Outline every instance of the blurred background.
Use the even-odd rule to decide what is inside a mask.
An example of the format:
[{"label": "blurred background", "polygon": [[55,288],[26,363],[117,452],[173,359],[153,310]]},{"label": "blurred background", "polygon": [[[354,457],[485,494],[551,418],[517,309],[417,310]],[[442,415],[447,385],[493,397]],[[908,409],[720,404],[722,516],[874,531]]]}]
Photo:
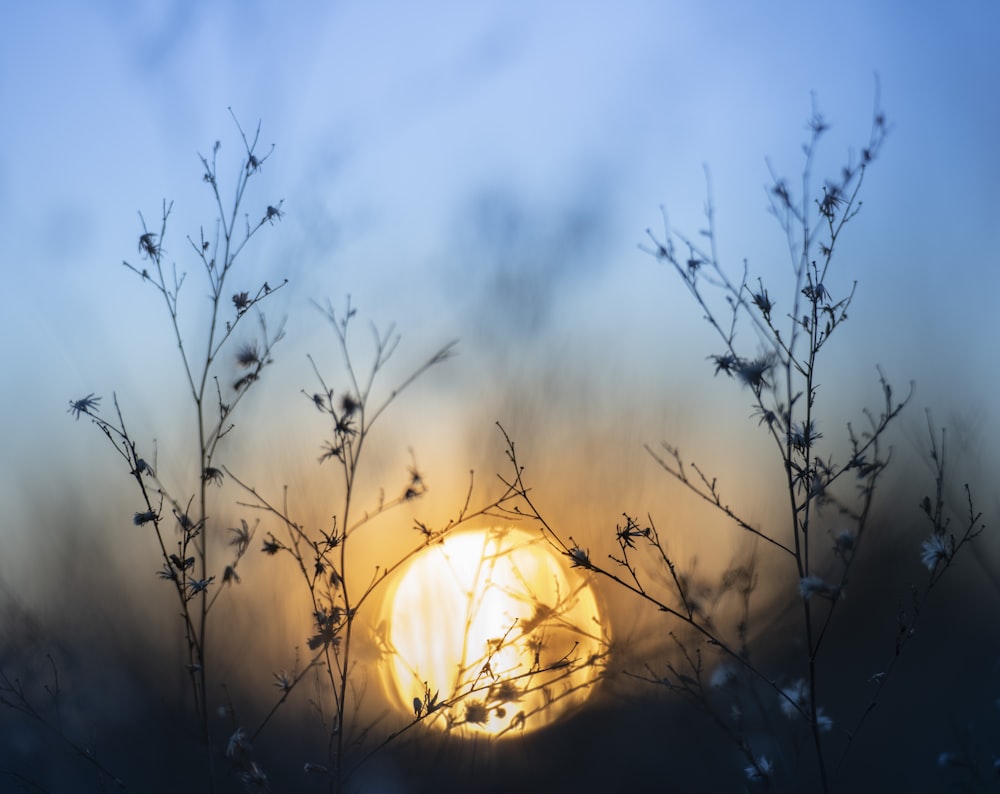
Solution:
[{"label": "blurred background", "polygon": [[[914,380],[916,395],[893,433],[894,465],[876,509],[881,538],[843,609],[844,647],[874,649],[877,656],[837,658],[847,680],[864,681],[891,650],[899,598],[921,581],[919,498],[931,488],[924,409],[948,429],[956,506],[968,481],[987,520],[995,520],[998,256],[1000,60],[994,47],[1000,12],[991,2],[838,4],[685,2],[569,3],[94,2],[41,2],[8,9],[0,35],[0,233],[3,441],[0,537],[0,635],[5,662],[40,686],[54,654],[77,730],[136,781],[161,780],[166,791],[188,778],[182,740],[170,740],[177,634],[175,607],[151,576],[158,566],[150,539],[130,524],[136,505],[122,464],[93,427],[66,414],[69,399],[116,393],[135,436],[157,449],[161,477],[179,484],[192,474],[181,464],[194,441],[182,373],[160,297],[120,263],[138,261],[139,215],[158,228],[163,199],[175,202],[163,248],[189,278],[182,293],[182,325],[195,334],[207,291],[185,237],[212,230],[216,215],[198,157],[219,141],[219,180],[228,191],[244,150],[229,109],[271,154],[247,194],[250,217],[281,200],[285,218],[253,239],[235,273],[234,290],[290,282],[263,305],[273,325],[285,317],[286,337],[242,411],[225,463],[276,499],[285,485],[303,524],[323,527],[339,505],[335,478],[317,462],[325,428],[307,397],[317,386],[307,353],[336,390],[344,381],[337,340],[317,305],[357,306],[356,356],[366,362],[369,321],[403,335],[381,385],[384,395],[441,345],[458,338],[458,355],[424,376],[386,416],[369,453],[361,503],[397,486],[415,458],[430,490],[411,510],[382,524],[365,564],[414,542],[413,519],[442,523],[459,510],[474,469],[477,498],[488,501],[506,465],[498,421],[515,440],[540,510],[597,559],[610,552],[621,513],[653,517],[679,562],[712,579],[742,551],[735,531],[666,478],[642,447],[668,440],[718,478],[728,502],[762,527],[783,519],[780,464],[750,414],[750,393],[711,373],[718,342],[674,273],[637,248],[664,224],[693,235],[703,228],[709,171],[721,260],[738,275],[745,259],[783,307],[790,305],[788,246],[766,203],[771,170],[798,187],[807,120],[817,108],[830,123],[815,165],[815,190],[868,140],[877,93],[892,131],[862,190],[863,210],[844,232],[830,291],[857,290],[849,321],[831,342],[821,372],[821,430],[832,451],[844,450],[841,428],[879,406],[878,364],[900,394]],[[381,790],[739,789],[741,758],[686,704],[617,683],[599,692],[590,709],[515,746],[409,745],[385,756],[368,784]],[[949,779],[936,755],[967,742],[984,758],[998,751],[997,544],[987,537],[935,602],[889,697],[848,781],[856,790],[935,790]],[[309,615],[275,566],[255,555],[224,622],[229,675],[249,691],[286,665],[309,629]],[[54,750],[9,714],[0,713],[2,769],[25,769],[56,791],[77,773],[70,758],[38,767]],[[619,668],[641,666],[667,643],[664,624],[605,591]],[[290,717],[261,750],[277,770],[296,775],[307,730]],[[223,521],[239,519],[238,492],[230,483],[219,498]],[[837,694],[845,707],[864,705],[864,688]]]}]

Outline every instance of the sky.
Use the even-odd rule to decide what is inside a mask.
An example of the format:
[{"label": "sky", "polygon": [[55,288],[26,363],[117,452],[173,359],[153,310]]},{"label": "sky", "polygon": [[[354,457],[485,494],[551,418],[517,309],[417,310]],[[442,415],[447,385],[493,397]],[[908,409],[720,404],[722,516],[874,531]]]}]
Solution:
[{"label": "sky", "polygon": [[[156,226],[163,199],[175,202],[165,248],[181,269],[193,268],[184,237],[215,221],[198,158],[220,140],[220,174],[234,173],[242,145],[230,111],[273,152],[252,185],[251,207],[281,204],[285,217],[251,242],[242,265],[248,284],[289,282],[267,302],[268,318],[288,318],[271,377],[247,412],[267,455],[241,449],[245,470],[274,484],[316,490],[317,428],[300,403],[315,382],[306,353],[327,372],[337,367],[336,343],[315,303],[341,308],[348,293],[366,323],[393,324],[404,338],[389,373],[395,377],[453,338],[460,354],[426,378],[385,426],[391,444],[376,448],[376,461],[390,470],[414,448],[441,500],[427,510],[445,515],[475,469],[486,479],[503,464],[496,420],[522,441],[544,499],[578,523],[588,542],[627,508],[641,513],[662,496],[642,444],[667,440],[696,447],[723,474],[740,475],[739,453],[753,432],[736,389],[710,377],[714,338],[676,277],[638,247],[662,227],[664,206],[673,228],[694,234],[703,227],[708,169],[722,261],[778,284],[790,267],[782,233],[766,208],[770,168],[796,182],[813,102],[831,124],[816,164],[817,181],[867,140],[877,95],[892,131],[865,180],[862,211],[845,232],[838,286],[859,283],[850,321],[830,353],[831,426],[878,402],[877,364],[901,391],[913,379],[917,389],[897,443],[907,452],[919,441],[925,408],[967,440],[964,478],[988,480],[998,422],[995,296],[1000,286],[995,229],[1000,206],[998,7],[991,2],[679,2],[423,3],[133,2],[27,2],[7,10],[0,34],[0,244],[1,408],[5,417],[1,581],[32,603],[51,605],[54,591],[44,575],[50,522],[94,522],[110,489],[116,461],[91,429],[65,413],[68,399],[117,393],[130,417],[168,458],[184,408],[169,401],[179,375],[164,308],[120,262],[138,258],[139,213]],[[768,515],[764,498],[749,509]]]}]

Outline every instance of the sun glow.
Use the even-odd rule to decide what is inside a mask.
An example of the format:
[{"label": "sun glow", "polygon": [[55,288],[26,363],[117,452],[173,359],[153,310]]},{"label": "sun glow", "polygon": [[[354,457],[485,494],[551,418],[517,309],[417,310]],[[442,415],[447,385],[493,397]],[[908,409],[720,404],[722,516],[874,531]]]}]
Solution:
[{"label": "sun glow", "polygon": [[405,568],[385,600],[376,639],[382,649],[382,676],[390,699],[412,715],[421,716],[445,729],[504,736],[536,729],[548,724],[586,699],[602,668],[609,641],[594,592],[581,572],[573,569],[540,535],[513,529],[498,529],[455,534],[419,553]]}]

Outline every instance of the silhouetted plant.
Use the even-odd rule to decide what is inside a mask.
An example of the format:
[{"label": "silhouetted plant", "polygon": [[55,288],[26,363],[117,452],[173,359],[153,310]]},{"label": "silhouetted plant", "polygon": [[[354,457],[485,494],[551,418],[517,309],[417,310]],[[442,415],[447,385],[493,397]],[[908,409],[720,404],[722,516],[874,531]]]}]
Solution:
[{"label": "silhouetted plant", "polygon": [[[210,157],[200,156],[204,179],[218,214],[212,232],[203,228],[186,240],[207,286],[209,302],[183,309],[181,299],[187,273],[167,260],[166,239],[173,202],[163,202],[159,225],[153,232],[140,212],[142,230],[138,240],[139,265],[124,261],[123,265],[153,289],[163,301],[181,362],[184,388],[193,406],[193,423],[198,446],[193,450],[195,480],[170,486],[160,477],[155,445],[142,441],[127,425],[116,393],[110,418],[100,413],[100,398],[92,394],[70,402],[69,412],[77,419],[85,416],[102,432],[125,463],[139,494],[139,507],[131,521],[154,535],[162,568],[155,574],[171,587],[179,608],[186,649],[190,689],[208,760],[208,787],[213,787],[213,740],[210,728],[208,694],[211,679],[210,616],[224,585],[239,583],[238,567],[253,539],[253,530],[244,521],[238,529],[224,527],[210,517],[211,491],[222,483],[223,475],[219,461],[223,440],[234,430],[237,408],[272,362],[271,351],[282,338],[284,329],[270,330],[262,312],[256,313],[258,327],[250,342],[237,343],[237,336],[254,308],[287,282],[271,287],[268,282],[250,289],[236,274],[236,265],[247,244],[262,228],[281,218],[281,200],[251,215],[244,211],[247,187],[273,152],[273,145],[264,155],[259,152],[260,125],[249,140],[233,115],[243,146],[231,207],[226,205],[218,167],[219,141],[214,144]],[[205,306],[204,336],[194,341],[182,332],[182,313],[197,310]],[[229,550],[223,563],[216,560],[212,548],[228,535]],[[226,382],[231,357],[242,374],[235,382]],[[163,407],[172,406],[173,398],[168,396]]]},{"label": "silhouetted plant", "polygon": [[[242,332],[249,313],[278,289],[265,282],[255,289],[236,281],[236,262],[255,233],[283,218],[281,200],[252,215],[243,212],[247,188],[272,153],[259,153],[260,126],[249,140],[233,115],[244,146],[231,209],[223,201],[217,166],[220,143],[200,162],[218,214],[214,234],[202,230],[187,239],[209,289],[203,337],[194,343],[183,333],[181,291],[187,275],[166,259],[165,241],[172,205],[164,200],[159,227],[151,231],[140,212],[139,263],[123,265],[156,291],[164,303],[182,367],[184,389],[193,406],[195,478],[174,487],[164,482],[154,444],[143,443],[127,424],[116,393],[109,416],[101,412],[102,398],[93,393],[69,402],[74,419],[87,418],[102,432],[125,463],[140,497],[131,522],[153,534],[161,568],[155,575],[169,586],[179,607],[190,689],[206,758],[205,787],[211,791],[221,780],[215,765],[223,757],[247,790],[271,790],[268,775],[253,746],[264,730],[306,680],[314,687],[309,704],[321,727],[326,757],[305,762],[304,773],[325,778],[330,791],[341,792],[362,763],[420,724],[444,724],[446,734],[500,715],[511,718],[505,731],[515,731],[582,685],[570,683],[570,675],[583,666],[599,669],[604,650],[590,651],[584,659],[576,641],[561,649],[546,648],[547,625],[561,622],[575,591],[544,604],[527,595],[532,615],[512,621],[482,648],[468,648],[449,681],[421,680],[408,718],[403,712],[376,731],[385,714],[370,720],[361,709],[369,672],[356,664],[358,633],[363,626],[384,658],[398,652],[371,621],[377,593],[414,556],[470,522],[495,521],[518,494],[509,488],[480,507],[472,507],[474,477],[458,515],[437,529],[415,519],[418,539],[404,546],[388,565],[366,572],[354,560],[355,536],[379,516],[415,503],[427,490],[415,457],[393,497],[380,496],[376,504],[358,508],[360,468],[374,425],[395,400],[427,371],[451,357],[455,342],[442,346],[393,389],[380,393],[380,376],[401,341],[393,326],[382,332],[373,325],[373,350],[367,368],[358,368],[351,334],[357,311],[348,297],[343,313],[324,307],[342,357],[344,386],[333,389],[310,358],[319,388],[302,393],[328,424],[319,464],[337,468],[333,524],[316,530],[293,518],[285,497],[278,504],[223,461],[224,441],[234,430],[236,408],[260,380],[284,331],[270,329],[263,314],[257,313],[258,330],[248,340]],[[264,557],[289,556],[313,621],[312,631],[288,668],[273,673],[274,696],[253,727],[214,670],[210,617],[224,586],[242,582],[241,563],[257,541]],[[257,512],[272,526],[260,541],[256,535],[261,523],[240,518],[234,528],[214,517],[212,493],[228,479],[249,496],[235,506]],[[225,743],[210,728],[210,691],[221,684],[228,702],[220,711],[233,725]],[[516,640],[534,636],[534,656],[523,664],[500,666],[497,656]],[[4,673],[1,680],[14,708],[33,717],[29,700],[19,684]],[[528,694],[544,692],[544,702],[517,710],[511,708]],[[467,630],[482,594],[471,591],[466,612]],[[227,383],[221,362],[236,366],[239,378]],[[228,553],[221,563],[215,555],[224,540]],[[582,635],[583,628],[560,626]],[[492,563],[480,563],[485,576]]]},{"label": "silhouetted plant", "polygon": [[[652,660],[632,676],[687,698],[709,716],[745,757],[745,781],[752,791],[780,787],[828,790],[913,630],[926,599],[959,552],[984,529],[968,492],[967,517],[955,534],[945,518],[943,437],[930,432],[937,497],[924,499],[920,508],[932,524],[932,533],[919,550],[909,550],[929,568],[930,579],[914,591],[911,608],[900,610],[898,634],[888,666],[872,675],[873,698],[851,731],[834,732],[833,709],[823,700],[831,673],[816,666],[830,646],[830,629],[855,565],[869,537],[874,496],[891,456],[884,435],[909,402],[912,390],[899,399],[880,368],[877,375],[883,400],[878,411],[863,410],[864,427],[846,426],[847,456],[839,461],[824,438],[824,415],[818,378],[820,353],[845,320],[857,286],[835,296],[832,271],[842,232],[861,210],[860,191],[867,170],[879,154],[889,128],[877,101],[870,134],[860,151],[814,194],[812,171],[818,145],[829,125],[815,109],[809,121],[800,195],[772,170],[768,206],[785,236],[792,266],[791,306],[782,310],[761,278],[751,278],[746,262],[737,279],[719,261],[712,195],[706,203],[707,227],[695,238],[671,230],[665,213],[662,237],[648,232],[651,245],[639,246],[674,271],[720,339],[722,349],[709,357],[716,376],[723,374],[751,393],[754,421],[769,438],[781,467],[788,522],[783,526],[758,526],[729,504],[717,479],[668,443],[647,450],[658,465],[684,489],[735,524],[752,542],[752,553],[729,567],[713,588],[680,570],[654,522],[625,514],[614,535],[615,551],[602,563],[539,513],[526,485],[514,442],[502,427],[512,472],[501,479],[522,498],[517,512],[538,521],[545,536],[573,562],[666,614],[675,624],[672,658],[659,664]],[[798,602],[798,617],[780,642],[796,663],[792,669],[769,670],[754,654],[750,620],[759,613],[751,607],[762,559],[775,560],[798,582],[780,597],[776,611]],[[791,762],[811,746],[812,765],[805,771]],[[666,576],[650,577],[641,571],[638,560],[649,562]],[[731,624],[718,622],[722,605],[736,615]],[[835,768],[831,763],[835,734],[842,754]],[[738,332],[751,329],[754,348]]]},{"label": "silhouetted plant", "polygon": [[[365,573],[350,555],[358,533],[380,516],[413,503],[426,493],[426,482],[414,460],[392,498],[380,495],[376,504],[361,512],[357,505],[360,464],[375,422],[420,375],[451,357],[456,343],[445,344],[387,394],[378,395],[377,380],[401,339],[391,326],[385,333],[372,326],[373,349],[367,370],[358,370],[349,335],[357,311],[349,299],[341,313],[329,305],[323,310],[337,338],[347,386],[333,389],[310,358],[320,389],[302,392],[329,424],[319,460],[321,464],[334,464],[339,473],[339,506],[329,528],[311,529],[293,517],[283,500],[281,506],[225,470],[253,499],[243,504],[279,521],[282,533],[269,532],[261,549],[266,556],[289,556],[308,599],[315,631],[307,640],[309,655],[305,663],[275,674],[279,695],[273,707],[253,731],[236,730],[233,742],[251,744],[286,698],[315,670],[312,704],[325,737],[326,759],[306,761],[305,771],[327,778],[329,791],[341,792],[364,763],[416,726],[443,721],[448,732],[467,724],[483,724],[490,714],[500,713],[527,693],[564,682],[579,666],[599,663],[599,659],[578,659],[573,645],[560,656],[549,658],[536,652],[533,663],[502,670],[494,661],[515,639],[538,628],[515,620],[502,636],[456,660],[455,679],[444,682],[423,680],[414,694],[411,718],[398,714],[385,729],[364,718],[360,704],[370,683],[368,671],[357,669],[354,657],[358,626],[372,627],[375,596],[414,555],[442,542],[457,529],[472,522],[495,519],[515,495],[509,488],[480,507],[471,507],[474,477],[470,481],[465,501],[455,517],[438,529],[416,519],[419,538],[403,551],[393,553],[392,562]],[[374,626],[372,638],[385,664],[399,653],[387,638],[385,625]],[[531,713],[511,712],[509,731],[519,728],[569,691],[554,692],[543,706]],[[466,633],[483,595],[473,586],[466,607]],[[558,619],[563,607],[556,603],[537,623]],[[425,615],[426,642],[434,642],[433,616]],[[487,572],[491,563],[484,559],[479,566]]]}]

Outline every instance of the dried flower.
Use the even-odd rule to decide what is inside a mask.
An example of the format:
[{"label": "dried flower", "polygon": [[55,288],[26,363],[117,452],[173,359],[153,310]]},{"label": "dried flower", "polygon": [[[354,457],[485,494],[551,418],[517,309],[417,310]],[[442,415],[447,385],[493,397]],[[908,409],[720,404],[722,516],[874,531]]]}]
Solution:
[{"label": "dried flower", "polygon": [[157,519],[157,514],[153,511],[146,511],[144,512],[137,512],[134,514],[133,521],[134,525],[141,526]]},{"label": "dried flower", "polygon": [[219,468],[208,466],[202,471],[202,480],[207,483],[221,486],[223,479],[223,473]]},{"label": "dried flower", "polygon": [[815,420],[810,419],[808,423],[800,423],[794,424],[788,434],[788,440],[792,447],[798,450],[804,450],[808,447],[813,445],[818,439],[822,438],[822,433],[817,432]]},{"label": "dried flower", "polygon": [[280,220],[284,214],[279,208],[280,204],[279,202],[279,207],[268,206],[266,210],[266,214],[263,220],[269,222],[273,225],[274,219]]},{"label": "dried flower", "polygon": [[189,592],[189,596],[192,597],[205,591],[210,584],[214,581],[215,576],[213,575],[203,579],[193,579],[188,582]]},{"label": "dried flower", "polygon": [[340,402],[341,412],[346,416],[352,416],[357,411],[360,406],[360,402],[351,395],[346,393],[341,397]]},{"label": "dried flower", "polygon": [[634,540],[640,537],[644,537],[648,538],[651,532],[651,528],[640,528],[633,518],[629,517],[626,513],[625,517],[627,519],[625,527],[616,526],[616,535],[620,543],[625,546],[631,548],[635,548],[634,544]]},{"label": "dried flower", "polygon": [[819,203],[819,210],[821,215],[828,219],[833,219],[837,208],[846,203],[839,186],[833,185],[828,185],[823,187],[824,193],[824,197]]},{"label": "dried flower", "polygon": [[468,700],[465,705],[465,718],[466,722],[476,724],[484,724],[488,718],[488,712],[485,706],[481,701],[475,700]]},{"label": "dried flower", "polygon": [[283,693],[287,694],[291,689],[293,684],[291,676],[286,671],[282,670],[278,673],[274,673],[273,675],[276,680],[274,686],[278,687]]},{"label": "dried flower", "polygon": [[343,447],[339,444],[333,444],[329,442],[324,442],[323,448],[323,453],[319,459],[320,463],[333,458],[343,460]]},{"label": "dried flower", "polygon": [[236,354],[236,360],[238,365],[245,369],[255,366],[260,363],[260,358],[258,346],[256,340],[240,346]]},{"label": "dried flower", "polygon": [[139,237],[138,249],[142,257],[153,259],[158,259],[162,252],[161,246],[156,243],[156,235],[147,231]]},{"label": "dried flower", "polygon": [[79,419],[81,414],[86,414],[90,415],[96,408],[101,399],[100,397],[97,397],[92,393],[85,397],[77,400],[70,400],[70,407],[68,412],[73,414],[75,419]]},{"label": "dried flower", "polygon": [[576,546],[575,546],[569,550],[568,555],[572,561],[571,567],[577,567],[590,568],[591,564],[588,552]]},{"label": "dried flower", "polygon": [[261,551],[272,556],[274,555],[284,547],[277,541],[273,534],[269,533],[263,544]]},{"label": "dried flower", "polygon": [[223,579],[223,584],[229,584],[234,583],[238,584],[241,583],[241,578],[238,574],[234,565],[227,565],[224,570]]},{"label": "dried flower", "polygon": [[236,547],[238,556],[242,556],[245,553],[252,539],[254,532],[249,527],[245,519],[241,519],[241,526],[238,528],[228,528],[235,535],[229,540],[229,545]]},{"label": "dried flower", "polygon": [[770,298],[766,289],[762,285],[758,278],[759,288],[757,292],[750,291],[751,298],[754,304],[761,313],[766,321],[770,321],[770,315],[775,305]]},{"label": "dried flower", "polygon": [[709,357],[716,365],[715,374],[716,376],[720,371],[724,372],[731,377],[735,368],[740,364],[740,360],[735,356],[731,354],[725,354],[721,355],[713,355]]},{"label": "dried flower", "polygon": [[766,357],[762,357],[749,361],[739,361],[736,367],[736,375],[742,382],[756,392],[758,392],[763,388],[769,386],[766,376],[772,365],[770,359]]},{"label": "dried flower", "polygon": [[805,297],[812,302],[818,303],[831,297],[822,283],[814,284],[810,284],[803,288],[802,293]]},{"label": "dried flower", "polygon": [[250,307],[251,303],[248,292],[245,291],[237,293],[232,296],[232,301],[238,313],[241,314],[247,310]]},{"label": "dried flower", "polygon": [[935,534],[921,544],[921,560],[926,567],[932,572],[940,562],[949,560],[951,553],[948,544],[943,535]]}]

